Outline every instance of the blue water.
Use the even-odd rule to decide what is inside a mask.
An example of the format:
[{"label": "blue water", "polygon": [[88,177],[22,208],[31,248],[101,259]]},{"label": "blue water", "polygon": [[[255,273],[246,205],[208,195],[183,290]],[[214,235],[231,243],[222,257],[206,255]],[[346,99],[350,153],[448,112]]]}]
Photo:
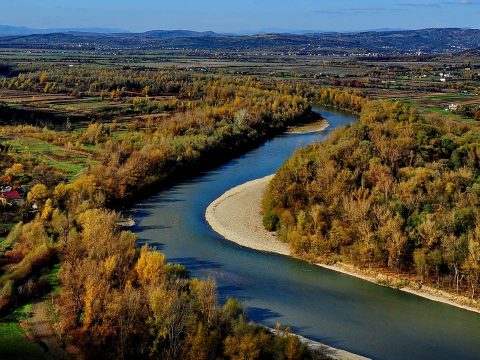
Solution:
[{"label": "blue water", "polygon": [[316,141],[322,141],[335,127],[347,125],[357,119],[352,115],[320,109],[321,114],[330,122],[330,129],[320,134],[281,135],[265,143],[256,149],[219,167],[163,191],[140,204],[136,213],[136,231],[141,245],[146,242],[165,253],[169,261],[185,265],[195,277],[215,276],[221,301],[231,296],[244,301],[251,319],[272,327],[278,322],[291,326],[295,332],[312,339],[362,355],[377,359],[480,359],[480,315],[344,275],[280,255],[268,254],[244,248],[225,240],[210,229],[203,214],[209,204],[227,190],[242,183],[274,173],[295,150]]}]

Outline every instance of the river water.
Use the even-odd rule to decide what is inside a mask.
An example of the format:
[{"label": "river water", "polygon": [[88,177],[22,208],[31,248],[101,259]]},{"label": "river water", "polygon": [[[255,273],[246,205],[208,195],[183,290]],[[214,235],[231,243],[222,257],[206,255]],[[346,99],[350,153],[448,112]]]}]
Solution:
[{"label": "river water", "polygon": [[322,109],[316,109],[331,123],[328,130],[315,134],[284,134],[269,140],[259,147],[217,168],[168,188],[138,205],[135,218],[137,224],[134,229],[139,238],[139,244],[148,243],[166,254],[168,261],[185,265],[194,277],[215,276],[218,285],[220,301],[233,297],[243,301],[248,308],[249,318],[271,327],[279,322],[285,325],[291,325],[294,332],[329,345],[376,359],[480,359],[480,315],[358,279],[280,255],[264,253],[241,247],[224,239],[213,231],[205,221],[204,213],[209,204],[227,190],[242,183],[274,173],[295,150],[316,141],[322,141],[334,128],[354,122],[357,118],[348,114]]}]

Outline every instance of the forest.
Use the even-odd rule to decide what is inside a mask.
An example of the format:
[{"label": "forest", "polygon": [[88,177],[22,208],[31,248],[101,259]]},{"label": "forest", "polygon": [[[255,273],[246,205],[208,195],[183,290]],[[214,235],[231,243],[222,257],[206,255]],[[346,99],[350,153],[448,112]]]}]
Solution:
[{"label": "forest", "polygon": [[[479,161],[480,133],[477,127],[449,119],[436,114],[421,115],[414,109],[396,101],[362,99],[359,106],[349,107],[361,115],[358,123],[334,131],[325,143],[316,144],[296,152],[276,174],[264,198],[264,225],[270,230],[276,230],[297,256],[317,262],[328,263],[342,262],[382,272],[395,274],[400,279],[414,279],[420,289],[424,284],[477,298],[480,282],[480,165]],[[336,100],[327,95],[327,104],[334,105]]]},{"label": "forest", "polygon": [[[161,70],[142,75],[143,71],[77,69],[61,68],[46,73],[41,65],[0,80],[0,87],[48,94],[75,88],[75,96],[108,96],[111,103],[125,102],[129,109],[142,116],[155,113],[154,117],[103,121],[92,118],[88,124],[74,122],[41,127],[13,121],[2,128],[1,184],[26,194],[21,202],[2,205],[10,223],[16,223],[0,244],[0,312],[5,316],[21,305],[51,293],[56,334],[64,344],[90,359],[125,359],[135,357],[174,359],[294,359],[323,358],[311,351],[279,323],[276,334],[248,321],[242,304],[232,299],[220,306],[217,300],[215,280],[193,280],[183,266],[167,263],[164,255],[152,248],[137,248],[135,235],[123,228],[119,210],[126,201],[134,201],[153,188],[174,180],[199,167],[214,164],[284,129],[288,124],[311,119],[310,98],[315,95],[296,83],[268,82],[252,78],[217,78],[191,75],[184,71]],[[168,99],[158,100],[153,97],[169,92]]]},{"label": "forest", "polygon": [[6,317],[48,294],[55,332],[65,348],[91,359],[141,357],[175,359],[284,359],[323,358],[309,350],[280,323],[275,334],[249,321],[242,303],[232,299],[220,305],[214,279],[193,280],[183,266],[167,263],[164,255],[153,248],[138,248],[135,235],[125,228],[121,210],[169,184],[225,161],[293,125],[316,119],[311,103],[359,114],[360,123],[335,131],[328,141],[299,151],[280,169],[265,199],[265,225],[290,243],[296,255],[312,261],[333,262],[342,261],[416,278],[420,287],[427,283],[477,298],[480,257],[477,205],[477,131],[475,126],[434,115],[426,115],[397,101],[371,99],[360,89],[321,88],[316,80],[278,79],[271,76],[221,75],[221,70],[207,73],[174,67],[155,69],[144,67],[48,64],[39,61],[21,64],[9,63],[0,67],[6,76],[0,78],[0,94],[6,94],[0,108],[0,187],[19,193],[20,200],[1,202],[3,220],[0,236],[0,314]]}]

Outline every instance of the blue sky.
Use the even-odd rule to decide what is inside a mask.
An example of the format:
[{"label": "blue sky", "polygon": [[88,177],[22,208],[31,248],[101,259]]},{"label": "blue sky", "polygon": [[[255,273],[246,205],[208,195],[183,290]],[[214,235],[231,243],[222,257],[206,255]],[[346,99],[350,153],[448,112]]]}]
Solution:
[{"label": "blue sky", "polygon": [[120,28],[132,31],[142,31],[154,29],[189,29],[202,31],[209,30],[224,32],[239,32],[305,30],[325,30],[344,31],[389,28],[416,29],[430,27],[480,27],[480,0],[397,0],[339,0],[335,1],[313,0],[183,0],[9,0],[0,0],[0,24],[35,27],[40,28],[91,27]]}]

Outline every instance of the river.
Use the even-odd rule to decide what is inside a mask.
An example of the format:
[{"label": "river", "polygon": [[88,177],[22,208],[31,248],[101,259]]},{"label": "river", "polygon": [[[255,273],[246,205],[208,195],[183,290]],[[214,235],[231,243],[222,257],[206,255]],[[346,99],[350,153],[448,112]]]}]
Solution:
[{"label": "river", "polygon": [[185,265],[194,277],[215,276],[218,285],[220,302],[231,296],[245,302],[250,319],[272,327],[278,322],[291,326],[296,333],[331,346],[376,359],[480,359],[480,315],[447,305],[431,301],[397,290],[380,286],[284,256],[259,252],[241,247],[224,239],[213,231],[205,221],[204,214],[208,205],[227,190],[242,183],[274,173],[295,150],[316,141],[322,141],[334,128],[354,122],[357,118],[348,114],[322,109],[317,109],[330,123],[330,128],[319,134],[284,134],[267,141],[259,147],[217,168],[168,188],[138,205],[135,215],[136,225],[134,229],[139,238],[139,244],[147,243],[166,254],[168,261]]}]

